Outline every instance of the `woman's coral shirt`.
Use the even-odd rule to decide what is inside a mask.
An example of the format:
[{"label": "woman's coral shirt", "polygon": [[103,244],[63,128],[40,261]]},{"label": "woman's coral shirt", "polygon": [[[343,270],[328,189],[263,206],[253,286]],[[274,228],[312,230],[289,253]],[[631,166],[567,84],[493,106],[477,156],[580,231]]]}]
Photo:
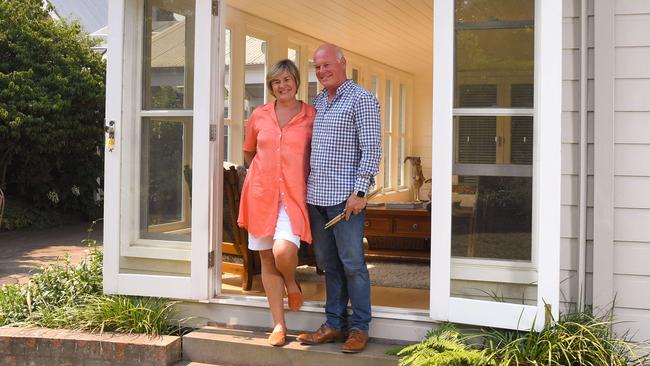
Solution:
[{"label": "woman's coral shirt", "polygon": [[239,226],[246,228],[254,237],[274,236],[277,221],[280,198],[290,219],[293,233],[299,236],[301,240],[311,244],[312,240],[306,203],[306,183],[309,170],[310,149],[313,123],[315,116],[315,108],[303,102],[301,111],[286,124],[283,129],[280,129],[275,112],[275,101],[256,108],[249,119],[245,135],[244,151],[256,153],[251,163],[243,186],[238,221]]}]

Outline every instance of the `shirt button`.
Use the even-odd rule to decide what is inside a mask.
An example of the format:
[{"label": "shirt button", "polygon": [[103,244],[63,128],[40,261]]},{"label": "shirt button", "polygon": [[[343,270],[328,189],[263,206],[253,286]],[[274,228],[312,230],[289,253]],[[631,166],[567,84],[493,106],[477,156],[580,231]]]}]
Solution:
[{"label": "shirt button", "polygon": [[280,151],[280,148],[277,148],[277,151]]}]

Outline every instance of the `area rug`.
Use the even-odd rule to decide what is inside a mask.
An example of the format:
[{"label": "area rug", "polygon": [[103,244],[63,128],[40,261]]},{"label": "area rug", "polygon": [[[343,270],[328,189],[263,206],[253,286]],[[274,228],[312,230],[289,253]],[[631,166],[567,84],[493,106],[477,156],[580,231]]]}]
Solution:
[{"label": "area rug", "polygon": [[[386,262],[368,262],[367,266],[370,276],[371,284],[375,286],[405,288],[428,289],[429,285],[430,269],[429,265],[421,264],[413,264]],[[297,268],[296,277],[300,282],[321,282],[325,280],[324,275],[317,275],[315,267],[309,266],[301,266]]]}]

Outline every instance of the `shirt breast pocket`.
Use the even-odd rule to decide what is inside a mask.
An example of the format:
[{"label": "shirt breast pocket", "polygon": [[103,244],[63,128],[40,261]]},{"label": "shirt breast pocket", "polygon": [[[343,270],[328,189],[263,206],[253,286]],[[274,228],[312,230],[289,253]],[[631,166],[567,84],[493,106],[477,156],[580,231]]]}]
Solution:
[{"label": "shirt breast pocket", "polygon": [[354,122],[354,111],[350,108],[341,108],[334,112],[332,120],[331,128],[333,133],[338,137],[346,136],[353,132],[355,127]]}]

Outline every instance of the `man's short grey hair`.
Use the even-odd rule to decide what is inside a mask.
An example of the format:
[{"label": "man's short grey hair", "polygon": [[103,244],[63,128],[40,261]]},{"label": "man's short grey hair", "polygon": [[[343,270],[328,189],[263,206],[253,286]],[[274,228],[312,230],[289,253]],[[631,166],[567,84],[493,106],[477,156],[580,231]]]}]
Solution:
[{"label": "man's short grey hair", "polygon": [[344,58],[344,54],[343,51],[340,47],[336,46],[335,45],[335,49],[337,60],[342,61],[340,60]]}]

